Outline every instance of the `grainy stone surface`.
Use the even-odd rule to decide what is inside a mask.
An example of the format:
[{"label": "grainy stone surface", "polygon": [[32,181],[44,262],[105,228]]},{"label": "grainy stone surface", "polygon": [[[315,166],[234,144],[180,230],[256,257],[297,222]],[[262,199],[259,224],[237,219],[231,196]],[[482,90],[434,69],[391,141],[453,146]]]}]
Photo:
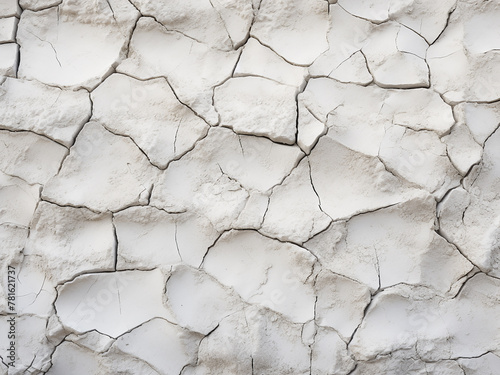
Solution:
[{"label": "grainy stone surface", "polygon": [[0,271],[0,375],[462,375],[499,375],[500,357],[500,2],[475,0],[0,0]]}]

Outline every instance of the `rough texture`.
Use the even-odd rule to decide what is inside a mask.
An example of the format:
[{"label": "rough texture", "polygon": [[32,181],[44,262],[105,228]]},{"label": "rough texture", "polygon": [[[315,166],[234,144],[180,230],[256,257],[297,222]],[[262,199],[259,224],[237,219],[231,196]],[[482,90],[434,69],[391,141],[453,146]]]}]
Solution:
[{"label": "rough texture", "polygon": [[500,359],[500,0],[0,0],[0,273],[0,375],[499,375]]}]

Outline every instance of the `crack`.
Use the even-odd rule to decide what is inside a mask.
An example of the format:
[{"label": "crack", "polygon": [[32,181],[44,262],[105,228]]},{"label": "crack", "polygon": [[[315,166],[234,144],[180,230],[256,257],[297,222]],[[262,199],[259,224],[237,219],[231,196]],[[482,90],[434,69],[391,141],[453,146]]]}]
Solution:
[{"label": "crack", "polygon": [[112,16],[116,24],[117,21],[113,8],[111,5],[109,0],[105,0],[108,6],[112,13]]},{"label": "crack", "polygon": [[114,221],[114,214],[112,214],[111,218],[111,222],[113,230],[114,242],[114,263],[113,267],[114,271],[117,271],[118,256],[119,246],[119,242],[117,232],[116,225]]},{"label": "crack", "polygon": [[220,13],[217,9],[213,4],[212,0],[209,0],[209,2],[212,7],[217,14],[219,19],[220,19],[221,23],[225,30],[229,41],[230,41],[231,45],[232,50],[236,49],[232,38],[227,28],[227,26],[224,20],[224,19]]},{"label": "crack", "polygon": [[177,252],[179,256],[181,263],[183,260],[179,247],[177,235],[178,229],[177,221],[175,221],[174,224],[175,224],[174,239],[176,247]]}]

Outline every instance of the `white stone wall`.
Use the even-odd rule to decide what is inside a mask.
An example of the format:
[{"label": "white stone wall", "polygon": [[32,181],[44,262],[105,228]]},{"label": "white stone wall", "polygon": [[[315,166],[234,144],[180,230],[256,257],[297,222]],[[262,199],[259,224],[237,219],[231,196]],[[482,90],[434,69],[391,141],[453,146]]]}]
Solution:
[{"label": "white stone wall", "polygon": [[0,374],[102,375],[500,375],[500,28],[500,0],[19,0],[0,0],[0,267],[3,275],[0,291]]}]

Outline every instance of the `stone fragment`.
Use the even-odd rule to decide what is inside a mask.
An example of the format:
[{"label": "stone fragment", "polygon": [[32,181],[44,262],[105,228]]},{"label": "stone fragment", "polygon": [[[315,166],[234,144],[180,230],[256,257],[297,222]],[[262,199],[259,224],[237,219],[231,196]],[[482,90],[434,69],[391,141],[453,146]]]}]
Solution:
[{"label": "stone fragment", "polygon": [[16,290],[17,294],[16,303],[16,310],[18,314],[32,314],[39,317],[48,318],[53,314],[53,303],[56,297],[56,281],[50,278],[51,276],[40,261],[40,257],[36,256],[24,255],[22,262],[16,271],[17,275]]},{"label": "stone fragment", "polygon": [[446,27],[449,15],[455,8],[456,4],[456,0],[445,0],[437,2],[429,2],[425,0],[414,0],[410,1],[397,2],[398,4],[394,6],[394,1],[391,1],[390,15],[392,19],[398,22],[422,36],[429,44],[433,44],[438,37]]},{"label": "stone fragment", "polygon": [[18,21],[18,18],[14,17],[9,17],[5,18],[1,18],[0,21],[0,42],[4,43],[7,42],[15,42],[16,40],[16,33]]},{"label": "stone fragment", "polygon": [[151,271],[128,271],[108,273],[80,275],[73,280],[58,287],[58,297],[55,302],[56,311],[63,325],[68,329],[76,333],[82,333],[94,329],[101,333],[115,338],[154,318],[172,319],[163,302],[163,294],[165,279],[162,273],[158,270]]},{"label": "stone fragment", "polygon": [[221,0],[178,0],[167,3],[156,3],[143,0],[134,0],[133,2],[144,16],[153,16],[166,30],[174,30],[215,49],[227,50],[236,49],[243,44],[249,32],[253,17],[252,0],[235,1]]},{"label": "stone fragment", "polygon": [[[309,162],[305,157],[301,162],[284,181],[281,185],[275,187],[270,197],[269,205],[260,231],[265,234],[283,241],[288,241],[301,244],[319,232],[325,229],[330,224],[331,220],[321,209],[319,200],[311,183]],[[292,200],[295,204],[289,205]]]},{"label": "stone fragment", "polygon": [[0,113],[0,126],[7,129],[32,131],[46,136],[66,146],[71,146],[78,132],[91,115],[91,105],[88,93],[84,90],[70,91],[44,85],[35,81],[27,81],[8,78],[1,88],[3,93],[0,97],[0,105],[3,109]]},{"label": "stone fragment", "polygon": [[0,4],[0,14],[4,17],[19,16],[21,13],[21,9],[18,4],[17,0],[3,0]]},{"label": "stone fragment", "polygon": [[314,310],[314,294],[310,278],[315,258],[307,251],[295,245],[284,243],[264,237],[255,231],[230,231],[222,236],[209,251],[204,260],[203,269],[224,285],[232,288],[247,302],[264,306],[282,314],[291,321],[303,323],[313,318]]},{"label": "stone fragment", "polygon": [[[498,305],[491,302],[498,298],[498,289],[499,281],[484,274],[479,274],[469,279],[456,298],[448,299],[433,298],[426,291],[402,286],[386,290],[375,296],[360,327],[348,347],[357,360],[368,360],[403,349],[416,349],[419,358],[426,362],[437,362],[444,359],[466,357],[478,357],[497,348],[499,325],[494,317],[498,315]],[[481,319],[476,318],[479,305],[481,310]]]},{"label": "stone fragment", "polygon": [[302,325],[290,322],[278,314],[268,310],[263,309],[256,311],[248,310],[246,319],[250,318],[253,322],[251,329],[251,338],[252,342],[258,342],[259,345],[254,346],[252,355],[254,372],[264,375],[284,374],[285,375],[306,375],[310,373],[310,348],[302,342],[301,337]]},{"label": "stone fragment", "polygon": [[328,29],[328,3],[320,0],[293,0],[288,2],[269,0],[262,0],[250,34],[263,44],[270,47],[286,60],[296,65],[309,65],[323,52],[329,47],[326,37]]},{"label": "stone fragment", "polygon": [[207,133],[208,125],[188,108],[180,103],[165,79],[161,78],[144,82],[119,74],[113,74],[102,83],[91,95],[93,104],[93,118],[102,124],[113,133],[129,136],[146,154],[152,163],[162,169],[166,168],[170,161],[178,158],[194,147],[195,143]]},{"label": "stone fragment", "polygon": [[367,67],[367,62],[365,57],[360,50],[358,51],[337,66],[330,72],[328,76],[337,80],[344,83],[353,83],[361,85],[367,85],[373,81],[373,77],[369,71]]},{"label": "stone fragment", "polygon": [[47,8],[59,5],[62,3],[62,0],[19,0],[19,5],[25,10],[39,11]]},{"label": "stone fragment", "polygon": [[136,9],[127,0],[114,0],[83,3],[72,0],[65,0],[58,6],[35,12],[28,10],[23,12],[18,28],[17,39],[21,47],[21,61],[19,69],[19,78],[34,79],[50,85],[64,87],[93,89],[112,71],[125,56],[129,37],[138,16]]},{"label": "stone fragment", "polygon": [[196,267],[200,265],[208,247],[214,243],[219,234],[206,219],[187,213],[171,214],[153,207],[146,206],[144,207],[132,207],[115,214],[113,222],[115,227],[118,241],[118,250],[117,269],[149,269],[159,267],[165,267],[182,262]]},{"label": "stone fragment", "polygon": [[305,83],[305,79],[307,75],[307,70],[306,68],[290,64],[268,47],[262,45],[254,38],[250,38],[244,47],[233,74],[234,77],[257,76],[271,79],[285,85],[300,87]]},{"label": "stone fragment", "polygon": [[412,31],[396,23],[391,22],[375,27],[370,35],[368,43],[361,49],[366,57],[368,66],[370,71],[373,75],[375,81],[379,86],[387,88],[408,88],[429,87],[429,69],[424,58],[427,47],[427,43],[419,36]]},{"label": "stone fragment", "polygon": [[348,341],[363,319],[363,312],[371,300],[369,289],[365,286],[353,280],[333,273],[329,271],[321,271],[318,276],[315,283],[315,290],[317,295],[316,310],[316,321],[319,326],[327,327],[331,327],[340,335],[342,339]]},{"label": "stone fragment", "polygon": [[46,272],[48,279],[57,282],[66,281],[83,272],[109,271],[113,269],[115,260],[115,241],[110,214],[96,214],[84,208],[62,207],[46,202],[40,202],[33,217],[30,235],[26,245],[24,254],[39,257],[39,267]]},{"label": "stone fragment", "polygon": [[456,245],[467,258],[483,271],[488,272],[495,276],[500,276],[499,230],[500,224],[500,217],[498,213],[500,206],[500,197],[497,187],[500,174],[498,167],[500,159],[499,146],[500,134],[497,130],[485,143],[484,152],[480,164],[472,169],[468,176],[464,179],[463,186],[451,191],[440,204],[438,214],[441,232],[448,240]]},{"label": "stone fragment", "polygon": [[162,374],[179,374],[186,365],[195,364],[198,346],[202,336],[188,331],[163,319],[157,318],[149,321],[118,338],[115,345],[120,351],[141,359],[156,369]]},{"label": "stone fragment", "polygon": [[326,123],[329,128],[328,136],[343,144],[352,150],[361,152],[368,155],[378,156],[380,146],[386,130],[392,123],[416,130],[432,130],[441,135],[446,134],[455,122],[452,110],[434,91],[422,89],[406,90],[386,90],[373,86],[364,87],[353,84],[343,84],[327,78],[310,79],[304,92],[299,95],[299,131],[301,108],[302,104],[319,120]]},{"label": "stone fragment", "polygon": [[112,134],[95,122],[90,122],[85,126],[64,162],[59,173],[46,184],[42,194],[43,198],[61,205],[83,206],[96,211],[112,211],[119,210],[131,205],[147,204],[151,187],[157,173],[146,157],[130,139]]},{"label": "stone fragment", "polygon": [[71,334],[66,337],[66,340],[74,343],[80,346],[80,347],[84,347],[99,353],[106,352],[115,341],[114,339],[108,336],[94,330],[81,334],[82,335]]},{"label": "stone fragment", "polygon": [[[194,149],[180,160],[172,162],[152,191],[151,204],[169,212],[181,212],[188,211],[195,212],[209,219],[213,226],[220,231],[231,227],[244,208],[250,191],[267,192],[275,185],[280,183],[298,162],[303,154],[297,146],[280,145],[262,137],[238,135],[228,129],[220,128],[212,128],[207,137],[197,143]],[[275,162],[279,159],[280,163]]]},{"label": "stone fragment", "polygon": [[[111,347],[105,354],[88,347],[88,335],[93,334],[98,335],[94,330],[81,336],[77,336],[78,339],[73,342],[75,335],[72,334],[68,336],[67,340],[57,347],[52,357],[52,365],[47,373],[49,375],[61,375],[70,373],[77,375],[99,375],[105,373],[110,373],[129,374],[136,373],[152,375],[161,375],[149,365],[139,359],[123,353]],[[100,335],[103,341],[108,336]]]},{"label": "stone fragment", "polygon": [[311,375],[332,374],[346,375],[351,373],[356,365],[354,361],[350,356],[348,352],[346,343],[342,341],[338,334],[334,330],[323,327],[319,327],[312,346],[311,365]]},{"label": "stone fragment", "polygon": [[[142,17],[138,22],[130,42],[128,58],[117,67],[117,71],[142,79],[155,78],[159,76],[165,76],[181,102],[187,105],[206,120],[209,124],[214,125],[218,123],[218,116],[212,105],[213,88],[222,83],[231,76],[239,56],[239,52],[233,51],[223,51],[211,48],[207,45],[192,39],[179,32],[168,30],[150,17]],[[166,50],[165,46],[170,46]]]},{"label": "stone fragment", "polygon": [[474,139],[479,145],[484,146],[485,141],[487,140],[500,125],[500,107],[498,103],[487,104],[467,103],[462,103],[455,106],[455,112],[459,123],[465,123],[470,130]]},{"label": "stone fragment", "polygon": [[2,202],[0,208],[0,224],[14,225],[28,228],[32,219],[33,214],[39,200],[40,188],[38,185],[30,185],[20,178],[12,177],[0,172],[0,202]]},{"label": "stone fragment", "polygon": [[258,77],[240,77],[231,79],[215,89],[214,98],[214,105],[221,118],[221,125],[232,128],[237,133],[264,136],[274,141],[289,144],[294,144],[296,133],[296,118],[297,114],[295,98],[297,92],[296,88]]},{"label": "stone fragment", "polygon": [[16,77],[18,68],[19,58],[18,60],[19,46],[15,43],[6,43],[4,44],[0,44],[0,77]]},{"label": "stone fragment", "polygon": [[[370,22],[352,15],[339,5],[329,5],[329,19],[330,27],[328,31],[327,37],[329,45],[329,49],[319,56],[309,68],[311,75],[316,76],[328,76],[339,80],[343,82],[366,82],[366,79],[373,80],[367,68],[366,61],[360,50],[367,44],[369,36],[373,29],[374,25]],[[363,65],[359,65],[362,59]]]},{"label": "stone fragment", "polygon": [[334,220],[350,217],[354,215],[405,201],[414,195],[416,191],[403,181],[387,171],[379,159],[358,153],[351,150],[330,138],[329,134],[321,138],[309,157],[311,168],[311,180],[319,197],[323,211]]},{"label": "stone fragment", "polygon": [[442,140],[446,143],[448,156],[455,167],[462,175],[466,175],[472,166],[479,163],[481,159],[483,150],[481,146],[475,141],[467,125],[463,124],[458,124],[454,127],[449,135],[442,138]]},{"label": "stone fragment", "polygon": [[303,245],[316,255],[326,268],[333,272],[363,283],[369,287],[371,291],[392,286],[401,283],[427,286],[443,294],[447,293],[458,280],[472,270],[472,265],[451,245],[434,232],[435,210],[435,200],[429,195],[423,195],[407,202],[353,217],[345,223],[335,223],[326,231]]},{"label": "stone fragment", "polygon": [[42,136],[29,132],[13,132],[0,130],[0,141],[5,147],[0,148],[0,168],[4,173],[21,178],[30,184],[39,184],[43,185],[58,172],[62,162],[68,152],[66,148]]},{"label": "stone fragment", "polygon": [[500,358],[496,355],[492,353],[486,353],[486,354],[477,358],[464,358],[458,359],[458,362],[467,375],[494,375],[500,365]]},{"label": "stone fragment", "polygon": [[447,149],[447,145],[433,132],[429,131],[415,131],[399,126],[395,125],[387,129],[385,136],[381,144],[379,154],[386,167],[397,175],[440,197],[452,187],[457,186],[460,182],[460,176],[450,160]]},{"label": "stone fragment", "polygon": [[177,322],[183,327],[196,332],[206,335],[215,329],[224,318],[242,309],[243,305],[237,296],[228,289],[224,287],[203,271],[181,266],[175,269],[169,278],[166,287],[167,304],[173,312]]},{"label": "stone fragment", "polygon": [[459,2],[450,17],[447,27],[437,41],[428,49],[427,60],[430,70],[433,87],[449,101],[453,102],[470,101],[493,101],[500,99],[500,82],[491,78],[500,75],[500,54],[498,50],[500,46],[498,35],[500,31],[497,20],[500,14],[497,4],[491,3]]},{"label": "stone fragment", "polygon": [[234,77],[247,76],[259,76],[273,80],[283,84],[297,87],[301,87],[305,83],[305,79],[307,75],[307,68],[296,66],[288,63],[284,59],[269,48],[261,44],[254,38],[250,38],[245,45],[242,52],[233,74]]},{"label": "stone fragment", "polygon": [[[51,364],[51,355],[56,346],[48,341],[45,334],[46,330],[47,320],[36,316],[23,315],[15,317],[15,354],[14,367],[9,367],[9,372],[14,373],[43,373],[47,371]],[[6,358],[9,352],[10,344],[7,333],[10,329],[10,324],[9,319],[16,315],[8,315],[0,317],[0,329],[6,333],[0,340],[0,349],[3,354],[2,356],[3,362],[12,362]]]},{"label": "stone fragment", "polygon": [[264,216],[268,208],[269,201],[269,197],[265,194],[258,192],[252,192],[249,196],[243,209],[240,213],[236,221],[232,224],[233,229],[260,229],[264,220]]},{"label": "stone fragment", "polygon": [[253,320],[247,320],[245,311],[231,314],[221,321],[215,330],[212,332],[201,341],[198,353],[198,361],[196,366],[188,367],[184,370],[185,375],[252,375],[252,352],[255,348],[250,341],[251,337],[249,323],[251,324]]},{"label": "stone fragment", "polygon": [[326,134],[327,128],[324,123],[323,123],[316,118],[303,103],[299,101],[298,107],[299,109],[298,114],[297,139],[297,143],[302,150],[308,155],[312,149],[316,144],[319,139],[322,135]]}]

